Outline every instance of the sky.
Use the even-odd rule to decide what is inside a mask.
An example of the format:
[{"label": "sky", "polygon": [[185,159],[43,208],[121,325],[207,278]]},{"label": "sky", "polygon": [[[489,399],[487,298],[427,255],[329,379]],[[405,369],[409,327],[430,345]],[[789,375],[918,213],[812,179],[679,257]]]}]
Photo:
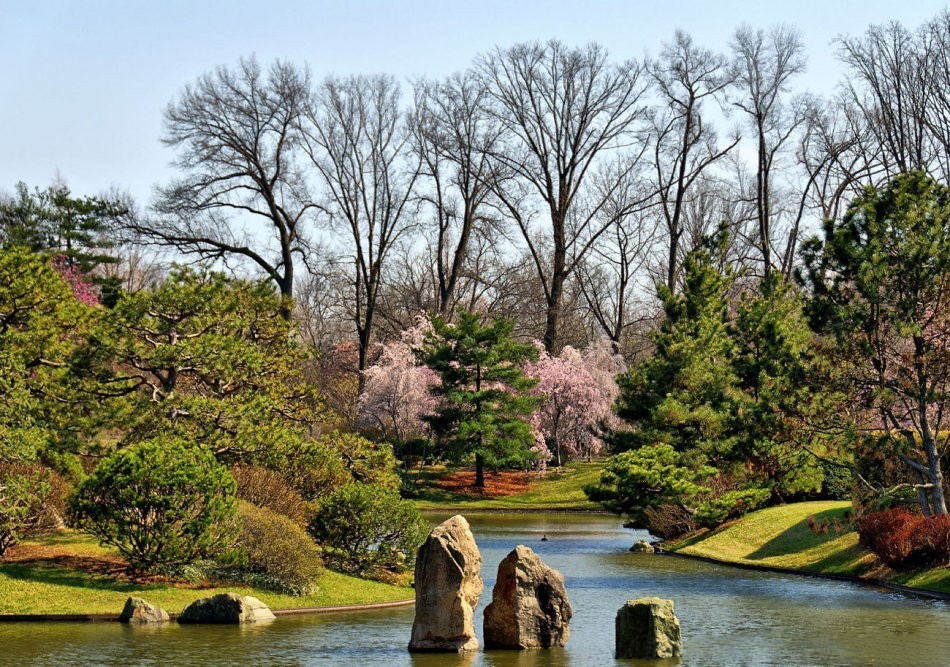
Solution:
[{"label": "sky", "polygon": [[786,2],[723,0],[532,1],[520,0],[348,0],[303,2],[212,0],[0,0],[0,192],[10,192],[18,181],[45,188],[58,174],[77,195],[93,195],[114,188],[129,192],[142,206],[151,199],[153,187],[170,179],[173,151],[160,143],[163,110],[187,84],[218,65],[233,65],[243,56],[255,54],[263,64],[278,58],[308,65],[317,80],[329,74],[388,72],[407,83],[417,76],[440,77],[466,68],[479,53],[525,41],[556,38],[569,44],[602,43],[618,61],[657,53],[677,28],[688,31],[702,46],[725,51],[734,28],[742,23],[764,28],[779,22],[794,25],[802,32],[810,65],[799,85],[813,93],[830,94],[843,72],[834,57],[836,35],[861,33],[870,25],[896,20],[914,28],[944,8],[946,0],[791,0]]}]

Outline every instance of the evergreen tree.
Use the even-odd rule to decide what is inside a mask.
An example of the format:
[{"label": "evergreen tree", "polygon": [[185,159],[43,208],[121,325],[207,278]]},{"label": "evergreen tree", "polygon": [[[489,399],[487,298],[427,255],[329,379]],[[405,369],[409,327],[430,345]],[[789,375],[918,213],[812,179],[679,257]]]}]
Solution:
[{"label": "evergreen tree", "polygon": [[536,457],[532,450],[536,436],[528,419],[537,401],[527,393],[537,381],[525,376],[522,367],[523,361],[538,359],[535,346],[516,342],[512,336],[513,322],[501,320],[484,323],[477,313],[460,313],[454,325],[439,318],[432,319],[433,330],[418,353],[421,361],[439,376],[440,384],[434,386],[433,391],[440,400],[435,413],[426,417],[450,461],[460,461],[474,455],[476,470],[476,486],[484,487],[484,465],[493,467],[523,465]]},{"label": "evergreen tree", "polygon": [[664,308],[664,321],[651,337],[655,347],[655,355],[619,378],[620,392],[617,402],[619,416],[637,425],[634,433],[615,439],[622,449],[663,442],[672,445],[678,452],[700,447],[714,460],[725,455],[730,447],[727,435],[730,391],[735,382],[730,363],[733,353],[733,343],[729,336],[727,293],[731,285],[731,277],[720,272],[709,251],[701,250],[688,255],[684,265],[685,276],[683,292],[677,295],[663,285],[657,286]]}]

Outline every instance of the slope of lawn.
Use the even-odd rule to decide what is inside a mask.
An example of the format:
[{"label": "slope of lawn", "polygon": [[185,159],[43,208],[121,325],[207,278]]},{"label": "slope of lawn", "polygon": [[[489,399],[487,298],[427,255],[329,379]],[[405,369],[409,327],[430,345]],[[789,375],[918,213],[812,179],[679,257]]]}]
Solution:
[{"label": "slope of lawn", "polygon": [[[319,592],[309,596],[295,597],[240,585],[209,587],[190,587],[168,584],[137,584],[107,573],[100,573],[81,565],[115,558],[115,552],[99,546],[91,537],[67,531],[24,544],[24,548],[36,550],[41,557],[21,562],[0,562],[0,614],[119,614],[127,596],[136,595],[175,614],[195,599],[223,592],[233,592],[257,597],[274,609],[345,605],[404,600],[415,596],[411,588],[390,585],[327,571],[319,582]],[[57,555],[42,558],[44,552]]]},{"label": "slope of lawn", "polygon": [[[415,503],[421,510],[446,510],[579,511],[598,511],[603,509],[599,504],[589,501],[583,493],[582,486],[598,482],[603,462],[570,462],[559,470],[549,470],[543,475],[527,474],[525,488],[514,494],[490,497],[480,496],[465,489],[458,491],[449,490],[438,485],[439,478],[446,473],[441,469],[427,470],[414,477],[419,488]],[[492,473],[485,473],[490,488]]]},{"label": "slope of lawn", "polygon": [[[815,501],[768,508],[754,512],[739,520],[711,532],[667,545],[667,550],[734,563],[795,569],[826,574],[883,578],[895,583],[950,593],[950,568],[941,568],[911,573],[894,573],[884,569],[873,555],[859,544],[857,533],[850,529],[846,516],[852,505],[847,501]],[[828,522],[827,530],[817,534],[808,526],[810,516],[818,523]]]}]

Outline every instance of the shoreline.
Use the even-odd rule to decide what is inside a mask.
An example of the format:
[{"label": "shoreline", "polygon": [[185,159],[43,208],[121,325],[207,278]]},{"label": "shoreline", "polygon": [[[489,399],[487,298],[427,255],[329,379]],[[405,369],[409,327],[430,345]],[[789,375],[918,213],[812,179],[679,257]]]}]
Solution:
[{"label": "shoreline", "polygon": [[923,588],[907,586],[890,582],[879,578],[819,572],[778,566],[760,565],[719,559],[711,557],[685,553],[663,549],[658,555],[690,559],[718,565],[748,570],[796,575],[820,579],[842,581],[861,584],[866,586],[898,592],[917,597],[950,601],[950,593]]},{"label": "shoreline", "polygon": [[[271,610],[276,617],[371,611],[380,609],[399,608],[415,605],[415,598],[401,600],[363,604],[275,609]],[[0,614],[0,623],[22,623],[71,622],[102,623],[119,622],[119,613],[115,614]],[[170,622],[176,620],[180,613],[169,613]]]}]

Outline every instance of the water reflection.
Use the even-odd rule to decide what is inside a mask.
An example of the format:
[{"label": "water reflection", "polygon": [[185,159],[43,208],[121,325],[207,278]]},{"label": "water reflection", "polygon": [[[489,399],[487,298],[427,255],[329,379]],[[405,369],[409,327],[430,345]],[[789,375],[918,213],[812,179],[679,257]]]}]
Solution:
[{"label": "water reflection", "polygon": [[[547,564],[563,572],[574,612],[571,638],[564,649],[516,652],[495,651],[457,656],[410,654],[406,650],[414,614],[411,608],[316,616],[282,617],[268,626],[169,626],[161,628],[130,628],[115,624],[0,625],[0,664],[202,665],[251,664],[293,665],[553,667],[572,665],[761,665],[792,666],[837,665],[935,666],[946,664],[950,649],[950,614],[945,603],[911,599],[847,583],[737,570],[671,557],[631,554],[626,549],[645,534],[623,529],[612,516],[540,515],[469,515],[484,561],[485,590],[476,613],[476,628],[481,639],[481,613],[490,600],[498,563],[518,543],[532,547]],[[615,612],[628,599],[649,595],[672,598],[681,622],[684,645],[683,661],[614,661],[613,656],[613,624]]]}]

